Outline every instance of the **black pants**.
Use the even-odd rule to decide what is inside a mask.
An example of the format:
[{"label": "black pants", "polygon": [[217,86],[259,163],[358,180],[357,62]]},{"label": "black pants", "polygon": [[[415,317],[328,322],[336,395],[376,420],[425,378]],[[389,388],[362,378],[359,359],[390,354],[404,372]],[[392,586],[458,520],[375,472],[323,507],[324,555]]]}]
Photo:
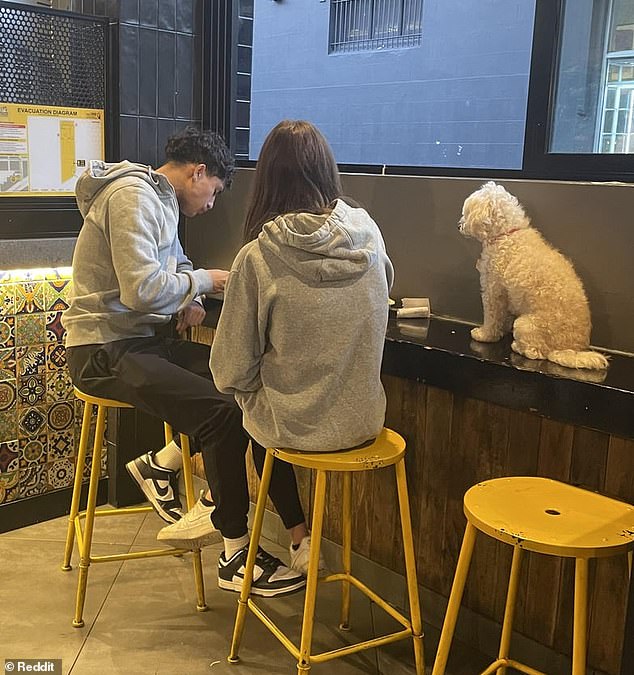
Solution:
[{"label": "black pants", "polygon": [[[193,437],[195,447],[201,449],[207,478],[216,507],[212,516],[215,527],[227,538],[237,538],[247,533],[247,518],[249,503],[245,464],[245,454],[250,439],[242,426],[242,414],[233,397],[219,392],[214,385],[209,368],[210,348],[206,345],[164,337],[125,339],[101,345],[89,345],[67,348],[68,366],[73,382],[81,391],[95,396],[115,399],[132,405],[169,423],[174,429]],[[304,514],[299,500],[293,467],[285,462],[275,460],[269,494],[287,529],[304,522]],[[253,441],[252,446],[254,462],[260,475],[266,450]]]}]

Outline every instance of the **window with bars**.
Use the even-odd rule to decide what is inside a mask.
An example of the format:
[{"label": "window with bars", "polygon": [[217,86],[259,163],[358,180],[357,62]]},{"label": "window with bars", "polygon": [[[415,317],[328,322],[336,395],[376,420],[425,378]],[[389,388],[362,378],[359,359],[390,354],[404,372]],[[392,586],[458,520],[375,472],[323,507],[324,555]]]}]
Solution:
[{"label": "window with bars", "polygon": [[350,52],[420,46],[422,30],[422,0],[330,0],[330,30],[329,49],[330,53]]}]

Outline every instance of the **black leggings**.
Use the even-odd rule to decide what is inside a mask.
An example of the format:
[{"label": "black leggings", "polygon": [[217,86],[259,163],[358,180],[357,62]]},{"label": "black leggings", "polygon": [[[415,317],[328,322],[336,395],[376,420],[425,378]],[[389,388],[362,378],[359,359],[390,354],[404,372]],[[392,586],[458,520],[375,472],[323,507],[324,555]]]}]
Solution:
[{"label": "black leggings", "polygon": [[[247,533],[247,518],[249,502],[245,463],[245,453],[250,439],[242,426],[242,413],[232,396],[220,393],[214,385],[209,368],[210,347],[202,344],[163,337],[149,337],[120,340],[102,345],[87,345],[67,348],[68,366],[73,382],[81,391],[95,396],[115,399],[132,405],[167,422],[175,429],[192,437],[194,452],[198,447],[202,454],[207,478],[216,507],[212,516],[215,527],[227,538],[238,538]],[[299,499],[293,466],[275,459],[269,492],[272,501],[287,529],[303,523],[305,519]],[[252,441],[254,463],[260,476],[265,456],[265,448]]]}]

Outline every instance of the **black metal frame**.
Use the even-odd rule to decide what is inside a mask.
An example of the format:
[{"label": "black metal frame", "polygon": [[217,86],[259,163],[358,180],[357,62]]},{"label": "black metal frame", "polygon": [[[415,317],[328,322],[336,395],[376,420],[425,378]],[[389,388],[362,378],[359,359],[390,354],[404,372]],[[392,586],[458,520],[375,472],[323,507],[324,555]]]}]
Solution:
[{"label": "black metal frame", "polygon": [[[0,239],[58,238],[72,236],[79,232],[82,221],[73,196],[58,196],[34,197],[10,196],[0,198]],[[106,98],[104,112],[104,127],[106,160],[111,161],[117,157],[119,137],[116,116],[118,109],[118,84],[114,76],[118,71],[118,22],[105,17],[58,10],[46,7],[28,5],[0,0],[1,6],[45,14],[99,22],[103,24],[106,36],[105,45],[105,57],[106,61],[105,74]]]},{"label": "black metal frame", "polygon": [[[564,0],[536,0],[536,5],[525,131],[523,161],[522,169],[466,168],[432,167],[404,165],[371,165],[341,164],[339,169],[346,172],[397,175],[414,175],[483,178],[634,182],[634,156],[625,154],[590,154],[554,153],[548,151],[558,62],[560,29],[563,17]],[[206,77],[210,92],[205,99],[215,106],[221,106],[225,115],[222,128],[231,147],[235,148],[232,101],[235,97],[235,74],[231,64],[236,62],[233,46],[230,61],[225,64],[224,79]],[[218,4],[232,8],[220,24],[211,20],[206,34],[214,36],[225,30],[224,39],[231,34],[231,44],[235,46],[237,35],[237,12],[232,12],[237,0],[221,0]],[[254,167],[256,161],[240,159],[237,164],[242,167]],[[211,53],[206,51],[206,60],[210,61]],[[226,115],[230,116],[231,123],[227,126]]]}]

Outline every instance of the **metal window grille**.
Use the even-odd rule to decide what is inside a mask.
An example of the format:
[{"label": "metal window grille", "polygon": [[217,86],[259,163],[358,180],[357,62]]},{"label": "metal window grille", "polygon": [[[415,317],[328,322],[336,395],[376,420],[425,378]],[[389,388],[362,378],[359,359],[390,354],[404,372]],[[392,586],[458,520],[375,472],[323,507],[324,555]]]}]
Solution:
[{"label": "metal window grille", "polygon": [[19,7],[0,3],[0,102],[98,108],[105,107],[106,24],[100,20],[52,13],[27,6]]},{"label": "metal window grille", "polygon": [[334,53],[411,47],[420,45],[422,30],[422,8],[423,0],[330,0],[330,29],[329,52]]}]

